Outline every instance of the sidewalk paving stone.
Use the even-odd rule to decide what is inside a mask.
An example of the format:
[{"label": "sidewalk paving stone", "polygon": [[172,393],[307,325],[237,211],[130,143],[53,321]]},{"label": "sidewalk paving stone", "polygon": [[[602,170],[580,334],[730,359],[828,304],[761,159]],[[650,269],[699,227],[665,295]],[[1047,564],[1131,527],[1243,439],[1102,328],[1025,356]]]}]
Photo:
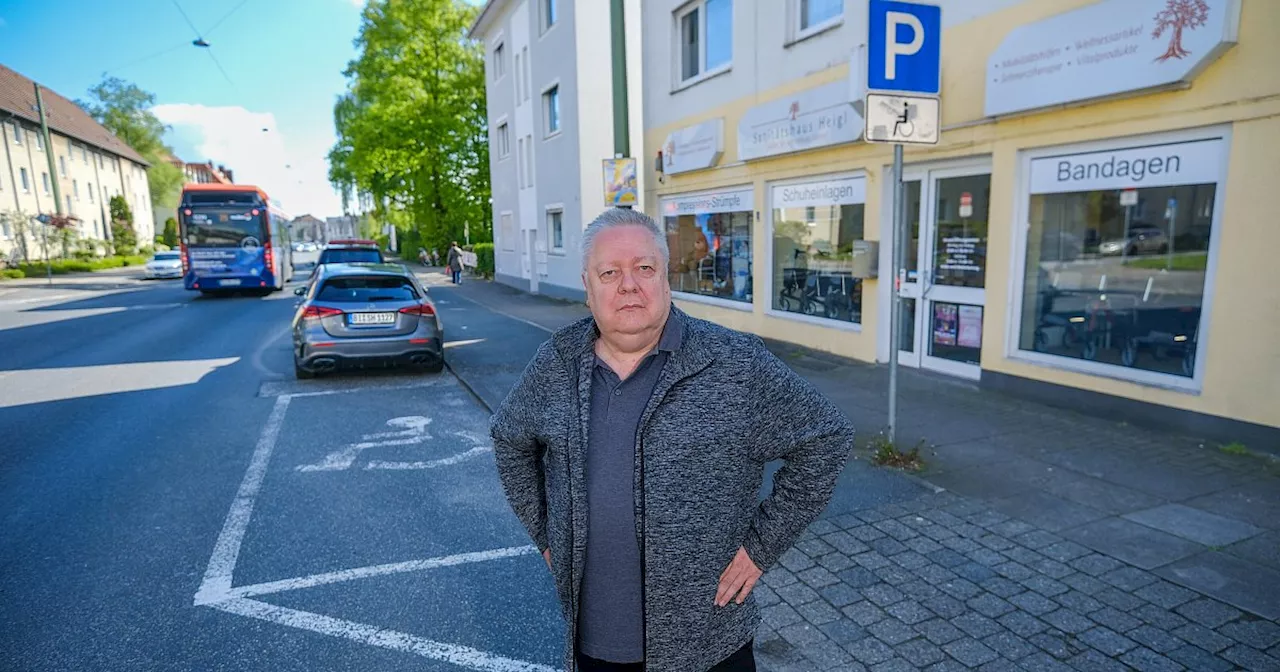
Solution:
[{"label": "sidewalk paving stone", "polygon": [[1125,514],[1122,518],[1207,546],[1226,546],[1246,539],[1262,532],[1262,530],[1249,524],[1183,505],[1174,503]]}]

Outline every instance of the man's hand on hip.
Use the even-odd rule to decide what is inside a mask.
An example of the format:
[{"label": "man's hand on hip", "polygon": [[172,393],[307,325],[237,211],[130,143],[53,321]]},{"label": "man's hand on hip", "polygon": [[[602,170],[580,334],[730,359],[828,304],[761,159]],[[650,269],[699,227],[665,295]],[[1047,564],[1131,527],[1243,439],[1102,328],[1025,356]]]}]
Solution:
[{"label": "man's hand on hip", "polygon": [[732,601],[742,604],[750,593],[763,573],[755,564],[744,549],[740,547],[729,565],[721,574],[716,599],[716,606],[723,607]]}]

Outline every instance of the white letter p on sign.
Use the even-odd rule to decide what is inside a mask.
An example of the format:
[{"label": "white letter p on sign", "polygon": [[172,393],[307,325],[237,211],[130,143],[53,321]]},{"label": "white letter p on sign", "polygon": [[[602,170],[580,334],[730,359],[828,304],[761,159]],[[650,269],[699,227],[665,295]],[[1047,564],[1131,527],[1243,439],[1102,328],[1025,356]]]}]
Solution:
[{"label": "white letter p on sign", "polygon": [[[887,11],[886,15],[885,80],[896,80],[896,59],[898,55],[909,56],[917,53],[923,45],[924,39],[924,29],[919,19],[912,14],[903,12]],[[897,25],[907,25],[912,27],[913,35],[910,42],[906,43],[897,42]]]}]

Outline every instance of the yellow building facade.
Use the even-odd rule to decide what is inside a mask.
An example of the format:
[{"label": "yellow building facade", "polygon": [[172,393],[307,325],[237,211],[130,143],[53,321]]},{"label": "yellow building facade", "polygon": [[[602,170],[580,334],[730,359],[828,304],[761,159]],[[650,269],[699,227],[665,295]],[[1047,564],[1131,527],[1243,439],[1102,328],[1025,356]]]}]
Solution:
[{"label": "yellow building facade", "polygon": [[[1275,205],[1280,182],[1280,1],[1204,0],[1202,14],[1169,14],[1182,5],[1161,0],[995,0],[943,8],[941,139],[937,146],[907,146],[903,173],[907,224],[900,361],[999,389],[1114,417],[1154,423],[1263,449],[1280,450],[1280,285],[1265,282],[1280,244]],[[761,335],[869,362],[889,360],[893,178],[891,145],[864,142],[861,94],[867,3],[850,0],[816,26],[809,15],[787,15],[799,2],[733,2],[728,66],[712,32],[715,0],[646,8],[646,70],[671,71],[670,94],[647,94],[645,140],[649,213],[665,226],[672,250],[672,284],[678,306],[694,315]],[[784,58],[819,63],[788,78]],[[691,30],[702,40],[689,51]]]}]

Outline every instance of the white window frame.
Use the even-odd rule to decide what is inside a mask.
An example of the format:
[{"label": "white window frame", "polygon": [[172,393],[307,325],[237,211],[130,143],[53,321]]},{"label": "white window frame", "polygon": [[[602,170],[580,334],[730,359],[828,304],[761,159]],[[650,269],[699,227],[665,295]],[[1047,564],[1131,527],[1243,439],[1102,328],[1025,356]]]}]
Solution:
[{"label": "white window frame", "polygon": [[15,121],[10,120],[9,124],[12,132],[13,142],[16,145],[22,145],[23,141],[22,137],[24,128]]},{"label": "white window frame", "polygon": [[42,181],[42,185],[45,195],[51,194],[51,183],[49,174],[46,172],[41,172]]},{"label": "white window frame", "polygon": [[[754,183],[737,183],[718,188],[664,195],[659,202],[658,225],[666,235],[666,203],[670,201],[704,196],[728,192],[751,190],[753,197],[753,202],[750,208],[744,212],[751,212],[751,224],[753,255],[755,242],[756,228],[755,206],[756,190]],[[750,313],[755,311],[755,303],[760,297],[760,292],[754,292],[750,302],[745,302],[698,294],[683,292],[672,289],[671,294],[673,300],[685,301]]]},{"label": "white window frame", "polygon": [[[563,107],[560,103],[559,78],[545,86],[541,92],[543,122],[542,127],[544,141],[553,138],[561,134],[563,130]],[[551,101],[550,94],[554,91],[556,100],[556,111],[555,120],[557,125],[555,129],[550,128],[551,117],[550,112],[550,105]]]},{"label": "white window frame", "polygon": [[[1073,144],[1023,150],[1019,152],[1017,190],[1014,221],[1023,223],[1014,227],[1009,284],[1004,353],[1006,359],[1036,366],[1120,381],[1137,385],[1199,395],[1203,389],[1216,275],[1218,267],[1232,138],[1231,127],[1227,125],[1123,137]],[[1192,142],[1221,139],[1224,149],[1218,169],[1206,272],[1197,341],[1193,377],[1187,377],[1059,356],[1020,348],[1026,255],[1031,193],[1030,176],[1032,161],[1039,158],[1104,151],[1116,151],[1160,145]]]},{"label": "white window frame", "polygon": [[[544,211],[544,221],[546,222],[547,238],[546,244],[549,254],[564,256],[566,247],[563,245],[564,235],[564,203],[555,203],[546,205]],[[554,243],[554,230],[552,224],[552,215],[560,215],[561,241],[561,245],[557,247]]]},{"label": "white window frame", "polygon": [[35,140],[35,144],[37,151],[45,151],[43,134],[39,132],[33,133]]},{"label": "white window frame", "polygon": [[499,82],[506,75],[506,71],[504,59],[505,53],[505,42],[501,34],[494,42],[494,47],[490,50],[493,75],[493,82]]},{"label": "white window frame", "polygon": [[26,168],[24,167],[19,167],[23,193],[31,193],[30,182],[30,177]]},{"label": "white window frame", "polygon": [[[731,19],[730,48],[730,58],[727,62],[710,70],[707,69],[706,57],[707,49],[707,15],[706,8],[707,0],[695,0],[678,9],[673,15],[673,48],[674,52],[673,65],[673,93],[730,71],[733,65],[733,32]],[[693,11],[698,11],[698,48],[699,72],[686,79],[682,77],[684,73],[682,29],[684,18]]]},{"label": "white window frame", "polygon": [[807,0],[788,0],[788,25],[789,39],[785,46],[789,46],[842,25],[847,11],[847,0],[842,0],[842,9],[840,13],[820,23],[805,28],[801,26],[802,12],[802,5]]},{"label": "white window frame", "polygon": [[511,153],[510,138],[510,127],[507,116],[505,115],[495,121],[494,144],[498,150],[497,157],[500,161],[509,158]]},{"label": "white window frame", "polygon": [[[556,4],[558,0],[538,0],[539,27],[540,35],[545,35],[559,24],[559,12]],[[554,13],[556,15],[554,19],[550,15]]]},{"label": "white window frame", "polygon": [[[774,274],[774,213],[773,192],[776,187],[794,186],[812,183],[845,179],[862,179],[864,184],[864,197],[861,203],[864,207],[863,240],[867,240],[869,229],[868,223],[866,191],[870,189],[870,180],[865,170],[854,170],[827,174],[807,175],[803,177],[765,182],[765,224],[764,229],[767,273],[762,282],[757,280],[756,285],[764,289],[764,312],[769,317],[845,331],[859,333],[863,331],[863,323],[854,323],[780,310],[773,308]],[[863,309],[862,318],[865,322],[867,314],[866,307],[867,286],[863,277]]]},{"label": "white window frame", "polygon": [[[519,229],[514,217],[514,213],[509,210],[499,212],[499,230],[501,237],[500,250],[508,252],[512,252],[516,251],[516,242],[519,237]],[[510,225],[505,224],[505,221],[510,221]],[[514,231],[507,231],[508,227]]]}]

